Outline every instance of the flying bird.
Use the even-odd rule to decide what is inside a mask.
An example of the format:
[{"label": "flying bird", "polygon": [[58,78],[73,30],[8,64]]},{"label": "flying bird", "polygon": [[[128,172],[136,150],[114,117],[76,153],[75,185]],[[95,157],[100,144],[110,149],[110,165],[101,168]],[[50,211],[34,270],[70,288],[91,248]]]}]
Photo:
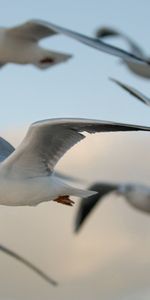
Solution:
[{"label": "flying bird", "polygon": [[149,98],[140,92],[136,89],[132,87],[129,85],[123,83],[118,80],[113,78],[108,78],[112,81],[118,85],[130,94],[139,100],[143,103],[149,106],[150,106],[150,98]]},{"label": "flying bird", "polygon": [[62,156],[73,146],[80,141],[85,138],[82,132],[94,133],[99,132],[128,131],[134,131],[139,130],[146,131],[150,131],[150,127],[139,126],[113,122],[85,119],[76,119],[70,118],[66,119],[50,119],[36,122],[31,125],[25,137],[16,150],[6,141],[2,137],[0,140],[0,205],[18,206],[27,205],[34,206],[42,202],[51,200],[71,206],[75,203],[69,198],[70,196],[87,197],[97,193],[94,191],[84,190],[76,188],[63,181],[54,171],[55,166]]},{"label": "flying bird", "polygon": [[146,213],[150,213],[150,187],[144,185],[131,183],[118,184],[110,183],[104,183],[98,182],[90,186],[90,189],[97,191],[97,194],[91,196],[83,199],[81,199],[75,221],[75,232],[79,231],[89,215],[93,210],[99,202],[105,198],[108,194],[113,193],[117,196],[123,196],[126,201],[133,207],[141,211]]},{"label": "flying bird", "polygon": [[73,56],[69,54],[53,51],[46,49],[39,45],[39,41],[44,38],[53,36],[57,33],[54,30],[47,27],[36,22],[29,21],[25,23],[14,27],[8,28],[0,28],[0,67],[4,67],[7,63],[24,64],[22,65],[31,64],[41,69],[46,69],[60,63],[65,62]]},{"label": "flying bird", "polygon": [[96,49],[110,54],[118,56],[124,59],[127,59],[131,62],[142,64],[147,66],[148,62],[143,58],[137,54],[133,54],[115,47],[108,45],[102,41],[98,39],[90,37],[84,35],[56,25],[45,21],[39,20],[30,20],[15,27],[5,28],[0,28],[0,66],[2,67],[8,63],[25,64],[31,64],[41,69],[45,69],[54,65],[61,62],[68,60],[71,56],[70,54],[55,52],[42,48],[38,43],[41,39],[61,33],[78,41]]},{"label": "flying bird", "polygon": [[42,278],[49,283],[53,285],[57,285],[57,282],[51,278],[38,268],[30,262],[16,253],[16,252],[13,251],[1,244],[0,245],[0,251],[4,253],[9,256],[10,256],[23,264],[37,274]]},{"label": "flying bird", "polygon": [[[136,56],[140,57],[142,59],[148,61],[146,62],[150,62],[150,58],[149,56],[148,58],[139,45],[138,45],[131,39],[125,34],[118,31],[110,28],[108,27],[102,27],[98,29],[96,33],[96,37],[101,39],[109,37],[121,37],[129,45],[131,53]],[[150,78],[150,66],[145,64],[139,64],[138,62],[132,61],[122,57],[122,60],[130,70],[131,71],[135,74],[148,79]]]}]

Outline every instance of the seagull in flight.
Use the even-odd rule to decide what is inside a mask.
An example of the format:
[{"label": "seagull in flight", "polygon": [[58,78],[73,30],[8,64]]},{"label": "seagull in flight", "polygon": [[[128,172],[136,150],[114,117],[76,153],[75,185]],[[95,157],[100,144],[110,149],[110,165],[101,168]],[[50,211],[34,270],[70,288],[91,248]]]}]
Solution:
[{"label": "seagull in flight", "polygon": [[[136,56],[140,57],[142,59],[148,61],[146,62],[150,62],[150,58],[149,56],[148,58],[139,45],[138,45],[131,39],[125,34],[116,30],[112,29],[108,27],[102,27],[98,29],[96,33],[96,37],[101,39],[109,37],[120,37],[129,45],[131,53]],[[132,61],[122,57],[122,60],[128,68],[131,71],[135,74],[144,78],[150,79],[150,66],[145,64],[140,64],[137,62]]]},{"label": "seagull in flight", "polygon": [[110,45],[108,45],[99,39],[90,37],[51,23],[45,21],[39,20],[30,20],[14,27],[6,28],[0,28],[0,66],[2,67],[8,63],[25,64],[31,64],[41,69],[45,69],[61,62],[67,61],[71,56],[70,54],[55,52],[45,49],[39,45],[39,41],[44,38],[58,34],[63,34],[96,49],[122,58],[122,59],[126,59],[131,62],[138,63],[142,65],[147,66],[150,62],[145,60],[146,59],[137,54],[133,54]]},{"label": "seagull in flight", "polygon": [[51,278],[38,268],[26,259],[22,257],[15,252],[4,246],[5,245],[0,244],[0,251],[4,253],[9,256],[10,256],[23,264],[37,274],[46,281],[51,284],[55,286],[57,285],[57,282],[53,279]]},{"label": "seagull in flight", "polygon": [[76,216],[75,223],[75,232],[78,232],[82,226],[89,215],[93,210],[99,202],[105,198],[108,194],[113,193],[117,196],[123,196],[126,201],[133,207],[141,211],[141,212],[150,213],[150,187],[144,185],[132,183],[117,184],[111,183],[104,183],[98,182],[98,183],[91,184],[90,189],[97,191],[97,194],[91,196],[83,199],[81,199],[78,211]]},{"label": "seagull in flight", "polygon": [[113,122],[96,120],[68,118],[64,119],[49,119],[33,123],[30,127],[25,137],[16,150],[7,141],[0,137],[0,205],[17,206],[21,206],[25,205],[34,206],[42,202],[52,200],[67,205],[71,206],[75,203],[68,197],[72,196],[81,197],[87,197],[97,193],[94,191],[84,190],[76,188],[65,182],[54,171],[55,166],[62,156],[72,147],[77,143],[85,138],[83,132],[92,133],[100,132],[131,131],[141,130],[144,131],[150,131],[150,127],[139,126]]},{"label": "seagull in flight", "polygon": [[108,78],[112,81],[118,85],[130,94],[139,100],[143,103],[149,106],[150,106],[150,98],[149,98],[142,93],[136,89],[132,87],[129,85],[125,84],[118,80],[113,78]]},{"label": "seagull in flight", "polygon": [[60,63],[65,62],[73,56],[69,54],[53,51],[46,49],[39,45],[39,41],[47,37],[50,37],[56,34],[54,30],[41,25],[37,22],[29,21],[25,23],[14,27],[8,28],[0,28],[0,67],[4,66],[8,63],[22,64],[23,65],[31,64],[41,69],[46,69]]}]

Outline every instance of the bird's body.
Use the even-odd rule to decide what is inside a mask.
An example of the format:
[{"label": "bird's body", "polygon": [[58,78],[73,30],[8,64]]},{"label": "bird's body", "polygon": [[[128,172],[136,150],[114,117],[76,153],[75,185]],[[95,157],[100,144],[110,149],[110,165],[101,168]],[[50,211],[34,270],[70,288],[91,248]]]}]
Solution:
[{"label": "bird's body", "polygon": [[79,231],[81,226],[82,226],[89,215],[100,201],[104,199],[108,194],[113,193],[115,197],[116,196],[122,196],[127,203],[141,212],[150,213],[150,187],[141,184],[131,183],[116,184],[112,183],[96,183],[92,185],[91,184],[90,189],[97,191],[97,194],[91,196],[87,198],[82,199],[79,206],[78,212],[76,216],[75,225],[75,232]]},{"label": "bird's body", "polygon": [[59,63],[67,61],[71,56],[70,54],[57,52],[45,49],[39,45],[39,41],[44,38],[52,36],[56,34],[63,34],[76,40],[91,47],[101,51],[127,59],[131,62],[137,62],[142,65],[147,66],[147,61],[139,56],[120,49],[119,48],[108,45],[103,42],[91,37],[89,37],[71,30],[53,24],[45,21],[39,20],[30,20],[15,27],[5,28],[0,28],[0,66],[2,67],[8,63],[23,64],[31,64],[41,69],[45,69]]},{"label": "bird's body", "polygon": [[[126,41],[130,48],[131,53],[139,57],[144,60],[150,61],[150,58],[146,56],[140,46],[138,45],[134,42],[128,36],[123,33],[116,30],[114,30],[108,27],[102,27],[96,31],[96,37],[100,38],[101,39],[109,37],[120,37]],[[150,66],[145,64],[140,64],[137,62],[132,61],[125,58],[122,59],[124,60],[122,60],[127,67],[135,74],[142,77],[149,79],[150,77]]]},{"label": "bird's body", "polygon": [[[23,205],[34,206],[39,204],[39,203],[57,199],[60,196],[64,196],[69,195],[79,197],[85,197],[89,196],[95,192],[93,191],[84,191],[76,188],[70,187],[72,186],[66,184],[65,182],[54,175],[31,178],[20,178],[15,179],[15,174],[11,176],[5,176],[1,168],[0,169],[0,182],[1,180],[0,189],[0,204],[4,205],[13,206],[25,206]],[[9,192],[7,191],[9,186]]]},{"label": "bird's body", "polygon": [[[12,38],[11,35],[7,34],[7,29],[2,28],[1,30],[0,28],[0,61],[2,64],[14,62],[15,63],[25,64],[30,63],[36,58],[37,50],[36,43],[29,40],[23,39],[13,36]],[[35,58],[34,57],[34,51],[35,53]]]},{"label": "bird's body", "polygon": [[[146,65],[142,65],[135,63],[134,63],[127,61],[124,60],[125,65],[135,74],[144,78],[150,79],[150,66]],[[147,59],[149,59],[148,57]]]},{"label": "bird's body", "polygon": [[61,53],[48,50],[41,47],[38,42],[41,38],[55,34],[50,29],[46,36],[43,31],[43,36],[38,30],[37,26],[29,22],[28,22],[20,26],[9,28],[0,28],[0,66],[3,66],[8,63],[23,64],[31,64],[41,69],[45,69],[58,63],[64,62],[71,58],[70,54]]},{"label": "bird's body", "polygon": [[102,132],[125,131],[146,130],[150,130],[150,127],[145,127],[104,121],[84,119],[50,119],[33,123],[30,127],[25,137],[16,150],[6,141],[2,138],[0,138],[0,204],[5,205],[17,206],[18,205],[36,205],[42,202],[52,200],[68,205],[72,205],[74,203],[69,198],[69,196],[88,197],[96,193],[95,191],[84,190],[73,187],[62,180],[62,178],[54,171],[54,167],[62,156],[73,146],[86,137],[81,132],[85,131],[89,133]]}]

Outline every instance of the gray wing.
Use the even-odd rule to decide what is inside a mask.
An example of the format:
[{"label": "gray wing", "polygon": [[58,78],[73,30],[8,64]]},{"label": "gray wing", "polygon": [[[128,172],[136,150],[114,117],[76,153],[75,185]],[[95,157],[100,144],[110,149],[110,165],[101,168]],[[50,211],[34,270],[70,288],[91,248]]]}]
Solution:
[{"label": "gray wing", "polygon": [[104,38],[111,37],[115,36],[123,38],[128,44],[130,48],[131,52],[139,57],[144,58],[146,59],[146,55],[145,57],[143,50],[134,42],[126,35],[114,29],[112,29],[108,27],[103,27],[99,28],[96,32],[96,37],[99,38]]},{"label": "gray wing", "polygon": [[14,152],[15,148],[9,143],[4,139],[1,137],[0,138],[0,162],[1,162],[5,159],[13,152]]},{"label": "gray wing", "polygon": [[148,59],[148,61],[140,56],[136,55],[133,54],[114,46],[109,45],[100,40],[96,38],[89,37],[85,35],[70,30],[63,27],[61,27],[51,23],[39,20],[32,20],[32,23],[38,24],[37,23],[42,25],[53,30],[57,33],[61,33],[76,40],[80,42],[103,52],[109,53],[109,54],[120,57],[129,61],[136,63],[145,63],[149,65],[150,63]]},{"label": "gray wing", "polygon": [[19,255],[13,251],[9,249],[2,245],[0,245],[0,251],[1,251],[6,254],[10,256],[23,264],[29,268],[49,283],[53,285],[57,285],[57,282],[51,278],[47,275],[34,265],[24,258]]},{"label": "gray wing", "polygon": [[150,106],[150,98],[146,97],[146,96],[134,88],[128,85],[121,82],[120,81],[113,78],[111,78],[109,79],[118,85],[129,93],[133,96],[135,97],[143,103],[149,106]]},{"label": "gray wing", "polygon": [[85,119],[73,119],[52,119],[40,121],[32,124],[28,131],[26,136],[20,145],[14,153],[9,157],[5,163],[6,170],[11,174],[11,172],[20,178],[21,175],[24,178],[41,176],[48,175],[53,172],[55,166],[59,160],[68,150],[85,137],[81,132],[95,133],[98,132],[104,132],[123,131],[150,130],[150,127],[148,127],[119,123],[104,121]]},{"label": "gray wing", "polygon": [[117,190],[118,186],[113,184],[101,183],[97,183],[92,185],[89,187],[89,190],[97,191],[98,193],[89,197],[81,199],[78,210],[76,215],[75,222],[75,232],[78,232],[86,220],[89,215],[100,201],[102,200],[104,196],[111,192],[115,190]]},{"label": "gray wing", "polygon": [[33,41],[37,41],[43,38],[57,34],[57,32],[43,24],[42,24],[37,21],[32,22],[32,20],[23,24],[10,28],[8,28],[6,32],[10,35],[16,37],[18,37],[24,39],[28,39]]}]

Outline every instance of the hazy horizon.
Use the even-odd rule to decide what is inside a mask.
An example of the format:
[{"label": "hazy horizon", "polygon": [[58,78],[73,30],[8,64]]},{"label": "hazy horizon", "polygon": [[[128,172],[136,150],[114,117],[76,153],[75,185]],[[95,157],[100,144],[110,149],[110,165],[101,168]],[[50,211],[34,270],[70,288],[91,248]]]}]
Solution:
[{"label": "hazy horizon", "polygon": [[[150,272],[150,216],[136,211],[126,203],[122,197],[116,197],[112,196],[107,197],[94,211],[79,234],[75,235],[73,230],[79,199],[75,199],[75,206],[71,208],[51,202],[42,204],[36,207],[0,207],[0,242],[30,260],[48,274],[61,283],[57,288],[51,287],[30,271],[15,261],[0,252],[0,300],[47,300],[82,299],[91,300],[148,300],[150,296],[149,282]],[[41,41],[43,45],[49,49],[70,53],[75,56],[66,63],[45,71],[41,71],[31,66],[24,66],[8,65],[0,70],[1,88],[1,136],[7,139],[16,146],[20,143],[29,125],[36,120],[55,117],[84,117],[150,126],[150,109],[134,99],[107,79],[110,75],[135,87],[148,96],[150,96],[149,86],[150,82],[134,75],[115,57],[97,51],[63,36],[58,36]],[[1,12],[1,26],[12,26],[24,22],[29,19],[44,19],[86,34],[93,35],[98,26],[109,25],[127,34],[141,45],[148,55],[149,47],[149,19],[150,3],[146,1],[129,1],[123,2],[116,0],[109,1],[85,0],[72,2],[68,0],[42,1],[21,1],[15,0],[11,2],[5,0]],[[143,183],[149,185],[150,172],[149,163],[150,134],[141,132],[131,133],[96,134],[88,137],[68,152],[57,165],[57,169],[67,174],[79,177],[86,181],[79,186],[83,187],[96,180],[119,182],[129,181]],[[127,48],[123,42],[111,40],[114,44]]]}]

